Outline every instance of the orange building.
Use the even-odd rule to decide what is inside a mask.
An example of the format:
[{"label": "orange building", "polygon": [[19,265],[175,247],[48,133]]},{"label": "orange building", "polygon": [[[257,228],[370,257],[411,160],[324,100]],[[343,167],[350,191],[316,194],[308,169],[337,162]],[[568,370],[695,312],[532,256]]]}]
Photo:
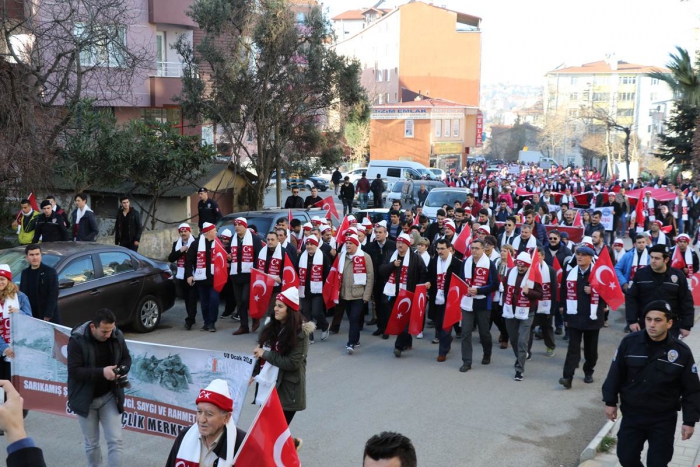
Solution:
[{"label": "orange building", "polygon": [[444,169],[461,169],[464,165],[464,159],[470,147],[480,146],[481,134],[479,127],[483,127],[481,114],[476,107],[439,99],[425,99],[403,103],[373,106],[370,129],[370,148],[371,160],[402,160],[418,162],[428,167],[436,167]]}]

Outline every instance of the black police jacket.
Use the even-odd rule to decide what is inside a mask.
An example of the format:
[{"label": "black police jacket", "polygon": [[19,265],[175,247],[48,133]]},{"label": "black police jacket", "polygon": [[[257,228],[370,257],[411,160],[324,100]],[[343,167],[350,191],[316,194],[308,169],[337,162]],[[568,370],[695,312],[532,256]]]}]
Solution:
[{"label": "black police jacket", "polygon": [[636,270],[632,285],[628,290],[625,299],[626,319],[628,324],[639,323],[643,328],[643,319],[642,315],[644,308],[647,304],[657,300],[665,300],[670,304],[672,312],[677,317],[672,325],[674,329],[679,328],[689,330],[694,326],[694,307],[692,294],[688,287],[687,279],[682,271],[668,266],[665,273],[655,273],[650,266]]},{"label": "black police jacket", "polygon": [[691,351],[687,345],[668,334],[666,339],[652,356],[649,345],[651,341],[646,331],[643,330],[626,335],[617,350],[602,390],[604,403],[611,407],[617,404],[619,395],[623,414],[628,411],[640,414],[655,414],[683,409],[683,421],[685,425],[692,426],[700,419],[700,380],[697,373],[697,368]]}]

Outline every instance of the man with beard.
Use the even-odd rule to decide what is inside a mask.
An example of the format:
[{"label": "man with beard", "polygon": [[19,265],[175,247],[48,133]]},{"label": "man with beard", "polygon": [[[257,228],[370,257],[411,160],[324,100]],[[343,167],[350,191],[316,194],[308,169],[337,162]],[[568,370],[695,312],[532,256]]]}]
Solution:
[{"label": "man with beard", "polygon": [[383,291],[383,284],[379,277],[379,267],[388,263],[390,259],[396,250],[396,242],[388,238],[387,229],[381,225],[377,225],[374,230],[375,238],[364,250],[370,256],[374,270],[374,275],[375,279],[373,284],[374,308],[376,315],[377,329],[371,334],[377,336],[382,335],[382,339],[388,339],[388,335],[384,334],[391,310],[387,308],[384,300]]}]

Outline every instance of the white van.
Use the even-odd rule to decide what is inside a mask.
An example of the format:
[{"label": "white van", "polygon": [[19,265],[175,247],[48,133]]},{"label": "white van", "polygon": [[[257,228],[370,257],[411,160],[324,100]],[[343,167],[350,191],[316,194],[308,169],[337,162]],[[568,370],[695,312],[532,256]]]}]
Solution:
[{"label": "white van", "polygon": [[385,182],[388,190],[391,191],[393,184],[398,181],[410,178],[414,180],[422,180],[422,175],[421,170],[427,170],[427,168],[420,163],[409,161],[398,161],[378,160],[369,162],[366,177],[371,181],[377,178],[378,173]]}]

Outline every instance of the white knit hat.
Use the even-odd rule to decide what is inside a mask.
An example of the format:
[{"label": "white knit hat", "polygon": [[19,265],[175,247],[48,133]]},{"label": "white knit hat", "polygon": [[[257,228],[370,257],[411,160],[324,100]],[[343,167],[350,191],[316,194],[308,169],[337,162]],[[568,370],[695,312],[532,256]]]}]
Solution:
[{"label": "white knit hat", "polygon": [[196,400],[197,405],[201,402],[207,402],[212,404],[227,412],[231,412],[233,409],[233,402],[227,382],[222,379],[214,379],[206,388],[201,390]]}]

